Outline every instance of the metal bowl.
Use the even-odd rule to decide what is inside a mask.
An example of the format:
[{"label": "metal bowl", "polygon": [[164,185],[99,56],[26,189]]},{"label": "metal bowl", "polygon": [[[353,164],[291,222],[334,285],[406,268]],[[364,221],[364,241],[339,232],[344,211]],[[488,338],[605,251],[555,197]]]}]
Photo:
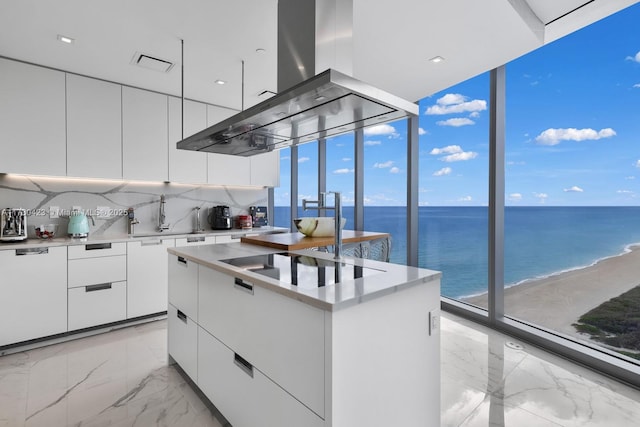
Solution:
[{"label": "metal bowl", "polygon": [[50,239],[54,237],[57,232],[58,228],[58,224],[43,224],[35,226],[35,233],[38,238],[45,239]]}]

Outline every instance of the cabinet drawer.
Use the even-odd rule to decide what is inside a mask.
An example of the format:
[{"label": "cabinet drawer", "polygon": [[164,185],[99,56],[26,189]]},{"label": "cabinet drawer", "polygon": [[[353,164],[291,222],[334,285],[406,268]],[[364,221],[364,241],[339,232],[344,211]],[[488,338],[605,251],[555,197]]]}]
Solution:
[{"label": "cabinet drawer", "polygon": [[180,257],[170,254],[168,270],[169,278],[169,283],[168,298],[170,303],[193,319],[197,321],[198,275],[198,264]]},{"label": "cabinet drawer", "polygon": [[242,281],[239,285],[233,277],[202,266],[199,271],[198,293],[199,301],[199,325],[232,349],[247,358],[262,372],[318,414],[324,417],[324,311],[257,286]]},{"label": "cabinet drawer", "polygon": [[116,283],[110,283],[72,288],[68,290],[68,326],[70,331],[122,320],[126,319],[126,282],[118,282]]},{"label": "cabinet drawer", "polygon": [[168,310],[168,352],[195,383],[197,381],[198,328],[196,323],[185,314],[169,303]]},{"label": "cabinet drawer", "polygon": [[275,383],[243,356],[232,351],[220,341],[201,328],[198,328],[198,386],[209,399],[234,426],[291,426],[320,427],[324,425],[324,421]]},{"label": "cabinet drawer", "polygon": [[68,260],[68,287],[70,288],[95,284],[126,281],[126,255],[117,256]]},{"label": "cabinet drawer", "polygon": [[221,236],[215,236],[215,242],[216,244],[223,243],[229,243],[234,241],[233,237],[230,235],[223,235]]},{"label": "cabinet drawer", "polygon": [[126,255],[126,242],[121,243],[104,243],[96,244],[72,245],[68,247],[68,259],[91,258],[118,255]]},{"label": "cabinet drawer", "polygon": [[192,246],[196,246],[210,244],[216,244],[216,236],[196,236],[198,235],[184,238],[176,238],[176,247]]}]

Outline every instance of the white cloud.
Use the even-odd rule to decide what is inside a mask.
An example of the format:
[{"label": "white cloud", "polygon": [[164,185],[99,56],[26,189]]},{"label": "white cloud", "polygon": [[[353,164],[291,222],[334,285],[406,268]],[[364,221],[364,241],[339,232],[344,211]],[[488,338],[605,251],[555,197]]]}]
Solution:
[{"label": "white cloud", "polygon": [[640,168],[640,160],[637,160],[635,164],[635,167]]},{"label": "white cloud", "polygon": [[353,173],[354,171],[354,169],[344,168],[340,168],[342,169],[337,169],[333,171],[333,174],[346,174]]},{"label": "white cloud", "polygon": [[543,204],[545,203],[547,198],[548,198],[548,194],[544,193],[534,193],[534,197],[538,198],[539,199],[539,203]]},{"label": "white cloud", "polygon": [[625,180],[634,180],[637,178],[634,176],[629,176],[625,177]]},{"label": "white cloud", "polygon": [[425,112],[426,115],[433,115],[456,114],[464,113],[468,112],[472,113],[487,110],[487,104],[485,100],[468,100],[468,98],[460,94],[447,94],[437,100],[435,105],[428,107]]},{"label": "white cloud", "polygon": [[348,157],[344,157],[343,159],[342,157],[342,161],[347,162],[351,161],[352,159]]},{"label": "white cloud", "polygon": [[286,160],[290,160],[290,156],[282,156],[280,159],[281,161]]},{"label": "white cloud", "polygon": [[388,124],[382,124],[378,125],[372,126],[364,128],[364,136],[379,135],[391,135],[396,133],[396,129],[392,126]]},{"label": "white cloud", "polygon": [[464,161],[472,159],[476,157],[477,157],[478,153],[474,152],[461,152],[459,153],[451,154],[440,158],[440,160],[447,162],[451,162]]},{"label": "white cloud", "polygon": [[389,172],[393,174],[396,174],[400,172],[400,169],[397,167],[392,167]]},{"label": "white cloud", "polygon": [[433,176],[443,176],[448,175],[452,173],[452,168],[448,167],[445,167],[433,173]]},{"label": "white cloud", "polygon": [[608,138],[616,135],[616,132],[610,128],[604,128],[599,131],[589,128],[580,129],[572,128],[551,128],[544,131],[539,135],[535,139],[538,144],[551,146],[559,144],[563,140],[577,141],[590,140],[598,140],[604,138]]},{"label": "white cloud", "polygon": [[466,196],[459,198],[458,201],[461,202],[468,202],[472,201],[472,197],[470,196]]},{"label": "white cloud", "polygon": [[521,193],[510,193],[507,198],[508,200],[513,202],[517,202],[521,201],[523,197]]},{"label": "white cloud", "polygon": [[364,144],[366,146],[376,146],[381,145],[381,141],[365,141]]},{"label": "white cloud", "polygon": [[475,122],[467,118],[452,118],[442,121],[437,121],[436,124],[440,126],[445,126],[458,127],[475,124]]},{"label": "white cloud", "polygon": [[640,51],[636,53],[635,56],[628,56],[624,59],[640,63]]},{"label": "white cloud", "polygon": [[430,154],[433,155],[448,154],[459,153],[463,151],[461,147],[457,145],[452,145],[441,148],[435,148],[431,150]]},{"label": "white cloud", "polygon": [[466,97],[460,94],[446,94],[442,97],[440,98],[435,102],[439,105],[443,106],[450,105],[459,104],[465,101]]},{"label": "white cloud", "polygon": [[524,165],[527,163],[524,161],[509,161],[505,164],[510,165]]},{"label": "white cloud", "polygon": [[583,192],[585,191],[581,188],[577,186],[572,186],[572,187],[564,189],[563,191],[566,192]]},{"label": "white cloud", "polygon": [[630,190],[617,190],[616,193],[621,194],[634,194],[634,192]]},{"label": "white cloud", "polygon": [[301,157],[298,159],[298,163],[303,163],[308,161],[311,159],[308,157]]},{"label": "white cloud", "polygon": [[423,135],[427,134],[427,131],[421,127],[419,127],[418,131],[419,135]]},{"label": "white cloud", "polygon": [[635,85],[634,83],[633,88],[640,88],[640,83],[636,84]]},{"label": "white cloud", "polygon": [[389,168],[393,166],[394,162],[395,161],[386,161],[388,162],[379,163],[375,163],[373,167],[376,168]]},{"label": "white cloud", "polygon": [[469,114],[470,119],[471,118],[478,118],[480,117],[480,113],[476,111]]}]

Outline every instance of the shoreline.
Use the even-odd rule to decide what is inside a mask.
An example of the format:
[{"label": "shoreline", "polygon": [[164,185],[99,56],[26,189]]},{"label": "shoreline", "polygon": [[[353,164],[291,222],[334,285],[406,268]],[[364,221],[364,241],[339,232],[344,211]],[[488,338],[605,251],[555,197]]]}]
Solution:
[{"label": "shoreline", "polygon": [[[585,335],[578,333],[572,325],[585,313],[612,298],[616,297],[640,284],[640,243],[625,245],[624,251],[619,254],[601,258],[588,265],[553,273],[544,277],[527,279],[504,288],[504,305],[506,314],[582,340],[588,339]],[[487,292],[480,295],[462,297],[462,301],[487,308]]]}]

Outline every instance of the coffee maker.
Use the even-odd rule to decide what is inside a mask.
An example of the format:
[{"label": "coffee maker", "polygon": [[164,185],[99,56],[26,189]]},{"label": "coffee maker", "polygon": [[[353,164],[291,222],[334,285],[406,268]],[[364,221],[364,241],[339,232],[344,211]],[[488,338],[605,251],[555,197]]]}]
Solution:
[{"label": "coffee maker", "polygon": [[12,242],[26,240],[27,238],[27,231],[26,210],[21,208],[4,208],[0,213],[0,241],[5,242]]}]

